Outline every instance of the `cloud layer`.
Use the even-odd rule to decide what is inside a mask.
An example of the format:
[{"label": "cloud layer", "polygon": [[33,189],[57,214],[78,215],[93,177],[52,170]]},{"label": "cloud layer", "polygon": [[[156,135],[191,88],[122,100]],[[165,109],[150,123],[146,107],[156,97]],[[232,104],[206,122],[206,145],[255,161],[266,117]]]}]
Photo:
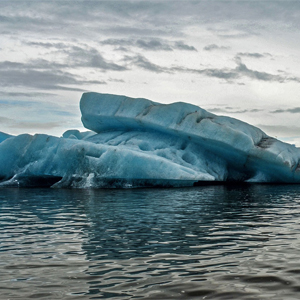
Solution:
[{"label": "cloud layer", "polygon": [[[300,79],[299,43],[300,33],[300,2],[296,1],[139,1],[75,1],[71,3],[67,1],[11,1],[5,0],[0,2],[0,31],[1,35],[0,50],[0,100],[11,102],[15,109],[8,109],[7,103],[0,102],[0,107],[4,107],[5,113],[0,114],[2,126],[9,124],[22,130],[51,118],[44,108],[51,109],[55,117],[64,116],[70,108],[70,119],[78,113],[75,108],[82,92],[89,90],[149,98],[167,103],[182,100],[202,106],[219,108],[218,104],[224,104],[237,109],[224,109],[224,113],[238,114],[259,124],[261,119],[268,119],[268,124],[281,121],[292,124],[299,111],[297,104]],[[37,108],[31,112],[32,122],[24,117],[25,102]],[[54,117],[48,121],[48,128],[58,128]],[[46,102],[57,103],[56,107],[47,107]],[[19,114],[19,119],[14,118],[14,114]]]}]

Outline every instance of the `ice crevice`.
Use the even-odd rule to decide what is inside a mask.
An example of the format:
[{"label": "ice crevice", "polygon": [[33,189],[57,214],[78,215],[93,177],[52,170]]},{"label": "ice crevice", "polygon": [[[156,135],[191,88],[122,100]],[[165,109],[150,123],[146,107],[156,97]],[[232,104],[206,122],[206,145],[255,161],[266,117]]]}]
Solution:
[{"label": "ice crevice", "polygon": [[168,104],[161,104],[142,98],[136,99],[117,95],[93,93],[83,93],[80,104],[83,125],[90,131],[82,132],[72,129],[65,132],[61,138],[42,134],[13,136],[0,132],[0,186],[41,186],[85,188],[164,186],[169,187],[196,185],[200,182],[269,182],[300,183],[300,149],[269,136],[258,128],[233,118],[215,115],[197,106],[182,102]]}]

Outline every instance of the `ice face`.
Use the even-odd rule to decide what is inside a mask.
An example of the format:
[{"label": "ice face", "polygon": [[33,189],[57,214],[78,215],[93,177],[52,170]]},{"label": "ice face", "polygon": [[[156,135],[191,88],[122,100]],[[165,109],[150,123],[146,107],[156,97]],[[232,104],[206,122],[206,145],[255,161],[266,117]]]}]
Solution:
[{"label": "ice face", "polygon": [[96,133],[91,131],[81,132],[78,130],[66,130],[68,131],[64,132],[62,137],[65,138],[69,138],[81,140],[84,140],[96,134]]},{"label": "ice face", "polygon": [[214,115],[196,106],[187,103],[161,104],[144,99],[134,99],[122,96],[92,93],[84,93],[80,102],[83,124],[89,131],[82,133],[77,130],[69,130],[60,138],[40,134],[33,136],[26,134],[15,137],[0,139],[0,186],[35,186],[40,185],[58,187],[125,187],[148,186],[188,186],[207,181],[289,182],[300,182],[300,149],[268,136],[258,128],[232,118]]},{"label": "ice face", "polygon": [[11,137],[11,135],[1,132],[0,133],[0,143],[10,137]]},{"label": "ice face", "polygon": [[[43,135],[21,135],[3,142],[0,148],[0,176],[4,181],[3,186],[35,185],[48,180],[57,180],[56,187],[101,187],[120,186],[141,186],[145,185],[182,186],[191,185],[200,180],[210,181],[216,178],[209,174],[205,165],[206,157],[191,143],[187,143],[174,137],[156,133],[115,131],[95,135],[84,141],[72,138],[60,138]],[[221,173],[220,163],[215,162],[213,167]],[[173,146],[167,148],[164,140]],[[203,160],[197,159],[200,154]],[[194,162],[192,168],[190,162]],[[210,159],[210,154],[206,154]],[[185,152],[188,147],[188,153]]]},{"label": "ice face", "polygon": [[[261,181],[298,182],[300,178],[300,149],[268,136],[258,128],[236,119],[212,114],[196,106],[184,103],[176,103],[168,105],[159,104],[145,99],[134,99],[123,96],[91,93],[87,93],[82,96],[80,104],[82,115],[82,121],[85,127],[99,133],[110,130],[118,130],[124,128],[128,131],[142,131],[161,132],[192,143],[197,147],[201,153],[208,153],[226,162],[227,167],[222,176],[218,176],[215,180],[234,180]],[[207,165],[213,164],[211,160],[206,160]]]}]

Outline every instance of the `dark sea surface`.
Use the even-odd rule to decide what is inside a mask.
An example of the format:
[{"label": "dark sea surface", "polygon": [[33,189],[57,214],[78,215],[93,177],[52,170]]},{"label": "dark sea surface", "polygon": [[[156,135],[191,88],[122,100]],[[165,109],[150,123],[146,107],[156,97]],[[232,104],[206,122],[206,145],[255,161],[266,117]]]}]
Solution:
[{"label": "dark sea surface", "polygon": [[186,299],[300,299],[300,185],[253,185],[242,186],[205,186],[192,188],[166,189],[80,190],[34,189],[0,189],[0,299]]}]

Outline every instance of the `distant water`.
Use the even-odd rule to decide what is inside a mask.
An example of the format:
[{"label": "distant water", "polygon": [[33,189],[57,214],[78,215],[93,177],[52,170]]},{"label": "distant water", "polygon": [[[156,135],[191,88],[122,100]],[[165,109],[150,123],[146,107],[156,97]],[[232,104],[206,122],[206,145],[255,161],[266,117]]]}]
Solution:
[{"label": "distant water", "polygon": [[193,299],[278,299],[283,300],[300,299],[300,185],[251,185],[247,186],[208,186],[180,189],[86,190],[20,189],[0,189],[0,299]]}]

